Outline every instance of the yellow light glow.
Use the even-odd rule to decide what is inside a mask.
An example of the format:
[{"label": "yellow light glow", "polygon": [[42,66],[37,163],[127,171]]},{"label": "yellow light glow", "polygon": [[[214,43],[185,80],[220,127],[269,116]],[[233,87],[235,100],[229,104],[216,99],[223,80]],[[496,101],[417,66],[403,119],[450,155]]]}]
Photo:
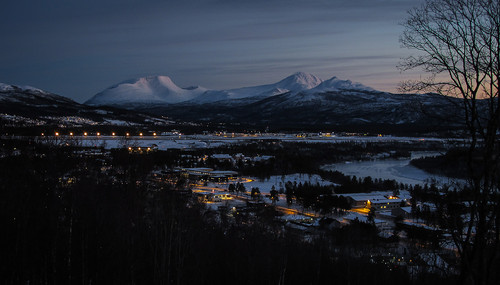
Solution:
[{"label": "yellow light glow", "polygon": [[41,133],[41,136],[44,136],[44,133]]},{"label": "yellow light glow", "polygon": [[127,131],[126,136],[130,136],[130,135]]},{"label": "yellow light glow", "polygon": [[101,133],[97,132],[97,136],[100,136],[100,134]]},{"label": "yellow light glow", "polygon": [[84,132],[84,136],[87,136],[89,134],[86,132]]},{"label": "yellow light glow", "polygon": [[73,136],[73,133],[71,132],[68,134],[71,136]]},{"label": "yellow light glow", "polygon": [[112,134],[112,136],[115,136],[116,135],[114,131]]},{"label": "yellow light glow", "polygon": [[138,134],[141,136],[143,136],[143,133]]},{"label": "yellow light glow", "polygon": [[55,132],[55,136],[59,136],[59,133],[57,132]]},{"label": "yellow light glow", "polygon": [[153,134],[153,136],[156,136],[157,135],[155,131]]}]

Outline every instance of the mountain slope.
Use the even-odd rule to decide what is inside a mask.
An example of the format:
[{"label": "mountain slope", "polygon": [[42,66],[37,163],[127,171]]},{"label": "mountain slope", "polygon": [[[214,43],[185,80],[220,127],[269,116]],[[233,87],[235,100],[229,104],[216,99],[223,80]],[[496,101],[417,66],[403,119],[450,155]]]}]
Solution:
[{"label": "mountain slope", "polygon": [[70,127],[88,125],[131,125],[157,123],[158,124],[168,124],[167,120],[153,116],[125,110],[108,107],[100,108],[80,104],[68,98],[54,94],[32,87],[22,87],[0,83],[0,126],[31,126],[54,125],[61,127]]},{"label": "mountain slope", "polygon": [[298,72],[276,83],[256,86],[225,90],[208,90],[201,87],[179,88],[168,76],[155,76],[135,79],[122,82],[107,89],[97,94],[84,104],[96,106],[108,105],[113,106],[121,106],[131,109],[148,105],[184,103],[191,104],[201,104],[220,101],[247,99],[253,102],[259,99],[289,92],[298,92],[310,89],[315,87],[322,83],[321,79],[311,74]]},{"label": "mountain slope", "polygon": [[168,76],[153,76],[125,81],[111,87],[97,94],[84,103],[88,105],[110,105],[145,104],[166,104],[177,103],[190,100],[204,93],[207,89],[200,87],[179,88]]},{"label": "mountain slope", "polygon": [[433,94],[418,95],[414,94],[396,94],[365,90],[361,85],[358,90],[346,90],[336,87],[337,91],[324,91],[315,93],[310,90],[296,93],[290,92],[262,99],[258,101],[229,107],[216,103],[212,103],[200,105],[185,105],[181,108],[174,106],[152,108],[147,111],[157,114],[168,114],[173,117],[185,120],[190,120],[220,122],[237,122],[258,125],[284,127],[305,127],[371,125],[431,126],[458,127],[457,117],[462,115],[457,107],[459,100]]},{"label": "mountain slope", "polygon": [[254,101],[264,98],[273,96],[289,92],[295,93],[313,88],[319,85],[322,81],[321,79],[311,74],[301,72],[297,72],[276,83],[270,84],[226,90],[214,91],[208,91],[200,96],[190,101],[189,103],[200,104],[220,101],[237,100],[245,98]]},{"label": "mountain slope", "polygon": [[349,90],[362,91],[375,91],[375,90],[362,84],[358,83],[354,83],[349,80],[341,80],[336,77],[332,77],[332,78],[323,82],[317,86],[308,90],[308,93],[315,93],[333,91]]}]

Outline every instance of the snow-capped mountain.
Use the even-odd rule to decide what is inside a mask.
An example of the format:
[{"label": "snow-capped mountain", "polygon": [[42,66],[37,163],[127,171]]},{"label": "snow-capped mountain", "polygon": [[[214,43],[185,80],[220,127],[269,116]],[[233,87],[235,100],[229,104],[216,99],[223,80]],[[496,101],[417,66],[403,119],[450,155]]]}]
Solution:
[{"label": "snow-capped mountain", "polygon": [[297,72],[276,83],[240,88],[223,90],[210,90],[200,87],[179,88],[168,76],[154,76],[135,79],[122,82],[107,89],[97,94],[87,101],[85,104],[97,106],[104,105],[120,106],[132,109],[139,107],[170,104],[183,103],[183,105],[200,104],[219,102],[225,105],[239,105],[251,103],[266,98],[286,93],[295,94],[306,91],[310,94],[333,91],[345,91],[349,90],[366,91],[376,91],[359,83],[354,83],[349,80],[343,80],[333,77],[331,79],[324,81],[314,75],[302,72]]},{"label": "snow-capped mountain", "polygon": [[40,89],[29,86],[19,86],[0,83],[0,92],[4,92],[17,90],[26,91],[32,91],[42,93],[48,93]]},{"label": "snow-capped mountain", "polygon": [[63,104],[72,104],[76,102],[68,98],[47,92],[40,89],[29,86],[19,86],[0,83],[0,101],[4,105],[8,103],[20,103],[28,105],[38,105],[43,102],[47,102]]},{"label": "snow-capped mountain", "polygon": [[18,86],[0,83],[0,127],[4,125],[12,127],[31,127],[36,126],[41,127],[46,126],[71,127],[105,125],[118,125],[122,126],[147,124],[164,125],[170,124],[170,121],[150,115],[119,109],[107,107],[96,107],[80,104],[68,98],[51,93],[37,88],[26,86]]},{"label": "snow-capped mountain", "polygon": [[[377,91],[369,91],[369,87],[343,82],[339,87],[331,88],[321,88],[315,93],[310,90],[294,93],[289,92],[261,99],[257,101],[241,104],[234,104],[230,108],[219,102],[178,106],[172,105],[146,110],[157,115],[166,114],[184,120],[242,123],[259,126],[271,126],[289,128],[306,128],[326,126],[336,126],[340,128],[352,126],[391,126],[410,131],[415,128],[448,127],[456,127],[461,120],[462,112],[457,108],[460,104],[456,98],[450,98],[435,94],[395,94]],[[357,86],[357,90],[352,85]]]},{"label": "snow-capped mountain", "polygon": [[301,72],[298,72],[276,83],[256,86],[225,90],[210,90],[200,87],[179,88],[168,76],[157,76],[147,77],[124,81],[105,90],[97,94],[84,103],[90,105],[102,105],[125,106],[128,108],[134,108],[134,105],[140,106],[149,105],[184,103],[195,104],[201,104],[220,101],[237,100],[247,98],[264,98],[289,92],[295,93],[310,89],[315,87],[322,83],[322,80],[314,75]]},{"label": "snow-capped mountain", "polygon": [[438,95],[395,94],[378,91],[362,84],[333,77],[324,81],[311,74],[297,72],[276,83],[225,90],[208,90],[201,88],[179,88],[166,76],[149,77],[125,82],[108,89],[95,96],[87,104],[99,105],[104,104],[124,107],[158,115],[167,115],[182,120],[224,122],[298,126],[379,124],[400,125],[418,125],[441,124],[442,120],[428,117],[425,112],[443,118],[450,117],[459,113],[449,99]]},{"label": "snow-capped mountain", "polygon": [[[226,123],[251,126],[274,126],[280,128],[320,128],[326,127],[347,128],[351,126],[396,126],[404,131],[435,126],[440,128],[457,127],[457,122],[461,122],[460,99],[433,94],[396,94],[378,91],[364,85],[335,77],[324,81],[310,74],[296,73],[276,83],[251,87],[218,91],[208,90],[199,87],[181,88],[176,85],[167,76],[148,77],[121,83],[98,94],[88,101],[86,105],[77,103],[70,99],[31,87],[19,87],[0,83],[0,122],[8,120],[13,116],[17,118],[29,118],[59,125],[62,119],[90,124],[107,124],[114,121],[122,125],[133,124],[147,124],[167,116],[172,119],[184,121]],[[112,105],[98,107],[89,105]]]},{"label": "snow-capped mountain", "polygon": [[376,91],[372,88],[356,82],[354,83],[349,80],[342,80],[334,76],[330,79],[323,82],[317,86],[308,90],[308,93],[316,93],[336,91],[349,91],[347,90],[356,91]]},{"label": "snow-capped mountain", "polygon": [[314,75],[302,72],[297,72],[276,83],[264,85],[217,91],[208,91],[190,102],[200,104],[220,101],[235,100],[249,98],[260,99],[286,93],[288,92],[295,93],[310,89],[315,87],[322,83],[322,80]]},{"label": "snow-capped mountain", "polygon": [[190,100],[204,93],[207,89],[200,87],[194,87],[182,88],[178,86],[167,76],[153,76],[129,80],[122,82],[107,89],[97,94],[84,103],[90,105],[110,105],[145,104],[169,104],[182,102]]}]

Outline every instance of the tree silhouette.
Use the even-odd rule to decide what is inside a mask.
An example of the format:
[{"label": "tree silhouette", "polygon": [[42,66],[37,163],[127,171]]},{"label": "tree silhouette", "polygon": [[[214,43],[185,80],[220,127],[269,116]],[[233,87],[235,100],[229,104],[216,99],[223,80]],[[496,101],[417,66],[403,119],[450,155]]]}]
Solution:
[{"label": "tree silhouette", "polygon": [[271,199],[273,204],[276,204],[277,201],[279,201],[279,197],[278,192],[275,188],[275,186],[273,185],[270,192],[270,199]]},{"label": "tree silhouette", "polygon": [[[430,75],[428,79],[404,82],[401,89],[408,91],[428,91],[461,98],[464,121],[468,142],[467,169],[468,167],[467,184],[462,190],[463,196],[450,199],[452,194],[448,191],[436,201],[442,213],[441,225],[451,233],[461,260],[461,279],[464,284],[500,284],[500,276],[498,271],[500,255],[500,190],[499,186],[500,146],[498,138],[500,119],[499,83],[500,75],[500,2],[493,0],[427,0],[421,7],[411,10],[404,26],[405,30],[400,40],[404,47],[417,51],[417,55],[406,58],[400,67],[404,70],[419,68]],[[465,207],[455,207],[460,203]]]}]

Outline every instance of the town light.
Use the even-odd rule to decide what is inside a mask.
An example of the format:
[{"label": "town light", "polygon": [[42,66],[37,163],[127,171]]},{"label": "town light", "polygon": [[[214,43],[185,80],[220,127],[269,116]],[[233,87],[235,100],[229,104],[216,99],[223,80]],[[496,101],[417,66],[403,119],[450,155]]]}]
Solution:
[{"label": "town light", "polygon": [[112,136],[115,136],[116,135],[114,131],[112,134]]},{"label": "town light", "polygon": [[130,136],[130,132],[129,134],[127,131],[126,136]]},{"label": "town light", "polygon": [[95,135],[100,136],[100,132],[96,132],[98,133]]},{"label": "town light", "polygon": [[86,132],[84,132],[84,136],[87,136],[89,134]]},{"label": "town light", "polygon": [[73,132],[70,132],[69,135],[72,136],[73,136]]},{"label": "town light", "polygon": [[142,132],[138,135],[143,136],[143,133]]},{"label": "town light", "polygon": [[59,136],[59,133],[57,132],[55,132],[55,136]]}]

